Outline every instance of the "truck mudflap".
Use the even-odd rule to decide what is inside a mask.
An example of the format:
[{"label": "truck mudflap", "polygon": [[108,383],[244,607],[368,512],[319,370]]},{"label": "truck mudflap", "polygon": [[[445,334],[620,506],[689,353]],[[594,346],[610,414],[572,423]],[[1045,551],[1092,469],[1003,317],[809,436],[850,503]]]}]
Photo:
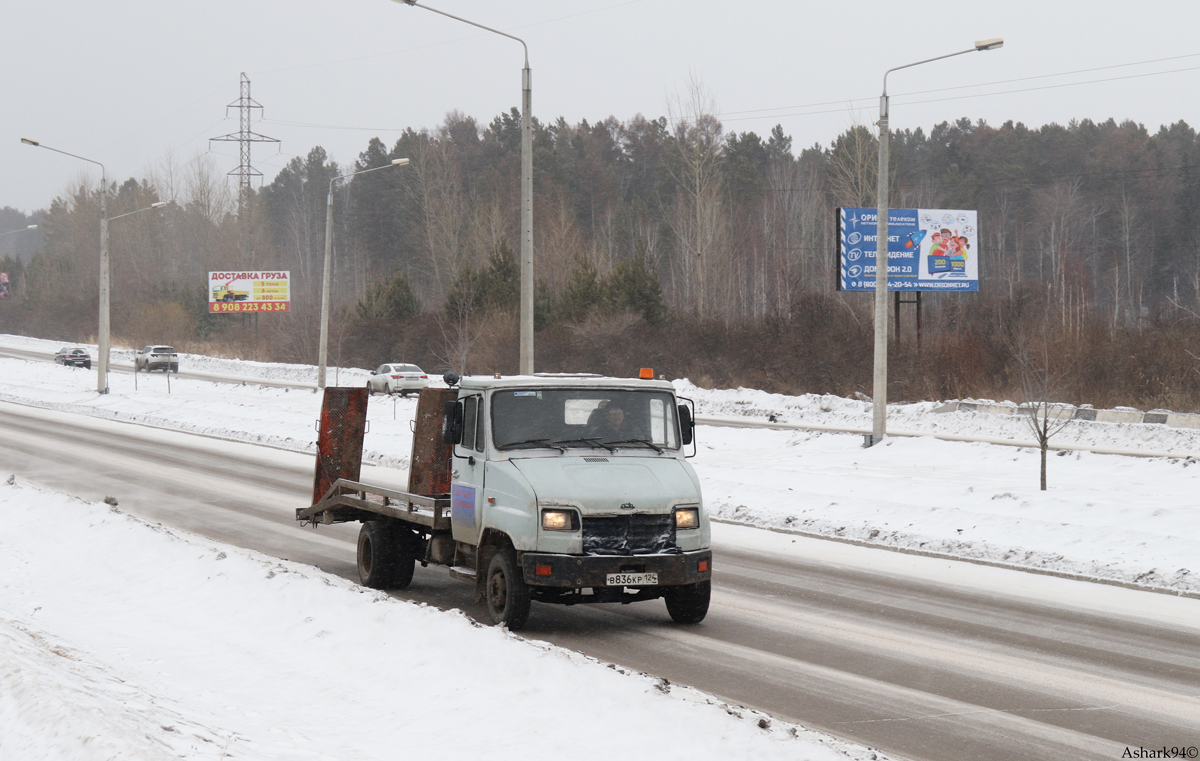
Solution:
[{"label": "truck mudflap", "polygon": [[657,587],[669,587],[693,584],[711,579],[712,559],[711,549],[672,554],[625,556],[585,556],[527,552],[522,555],[522,567],[524,579],[529,586],[568,589],[608,586],[608,574],[657,574]]}]

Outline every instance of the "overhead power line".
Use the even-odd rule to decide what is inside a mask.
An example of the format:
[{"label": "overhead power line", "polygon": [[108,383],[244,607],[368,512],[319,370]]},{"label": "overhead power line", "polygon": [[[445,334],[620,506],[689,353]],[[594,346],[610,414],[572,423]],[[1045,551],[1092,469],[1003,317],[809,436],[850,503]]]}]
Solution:
[{"label": "overhead power line", "polygon": [[[900,93],[891,97],[903,97],[979,87],[983,87],[1086,73],[1191,58],[1200,57],[1200,52],[1175,56],[1053,73],[970,84]],[[726,114],[733,115],[759,113],[770,111],[781,111],[795,109],[802,109],[859,102],[874,102],[878,100],[878,95],[864,98],[856,98],[780,107],[723,112],[723,118]]]},{"label": "overhead power line", "polygon": [[[990,86],[1001,82],[979,84],[912,92],[893,96],[893,104],[898,105],[910,105],[985,97],[1006,94],[1063,88],[1195,71],[1200,69],[1200,65],[1167,70],[1071,82],[986,92],[917,100],[905,100],[897,102],[897,99],[921,94],[976,87]],[[877,98],[855,98],[836,102],[844,104],[842,108],[728,118],[722,113],[721,119],[728,122],[770,119],[844,112],[852,108],[852,104],[862,102],[874,102]],[[1042,75],[1010,81],[1023,81],[1062,75]],[[815,106],[830,105],[834,102],[811,104]],[[1121,64],[1124,66],[1137,64]]]}]

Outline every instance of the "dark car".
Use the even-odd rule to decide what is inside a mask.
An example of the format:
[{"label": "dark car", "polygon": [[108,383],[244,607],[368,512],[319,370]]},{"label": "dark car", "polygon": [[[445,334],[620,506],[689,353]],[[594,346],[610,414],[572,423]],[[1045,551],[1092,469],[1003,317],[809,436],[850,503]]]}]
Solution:
[{"label": "dark car", "polygon": [[155,369],[160,369],[164,372],[170,371],[178,373],[179,369],[178,360],[178,355],[172,347],[161,345],[152,345],[139,350],[135,357],[135,373],[144,370],[148,372]]},{"label": "dark car", "polygon": [[78,347],[72,348],[64,347],[59,349],[55,356],[54,361],[65,366],[70,366],[83,367],[86,369],[91,369],[91,357],[87,350]]}]

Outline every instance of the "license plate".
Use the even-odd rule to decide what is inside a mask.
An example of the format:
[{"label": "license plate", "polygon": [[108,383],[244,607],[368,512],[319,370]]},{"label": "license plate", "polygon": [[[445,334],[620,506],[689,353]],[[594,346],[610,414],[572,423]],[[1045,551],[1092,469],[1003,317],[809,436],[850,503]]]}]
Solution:
[{"label": "license plate", "polygon": [[658,577],[657,573],[612,573],[607,575],[606,579],[609,586],[631,586],[654,585],[658,585]]}]

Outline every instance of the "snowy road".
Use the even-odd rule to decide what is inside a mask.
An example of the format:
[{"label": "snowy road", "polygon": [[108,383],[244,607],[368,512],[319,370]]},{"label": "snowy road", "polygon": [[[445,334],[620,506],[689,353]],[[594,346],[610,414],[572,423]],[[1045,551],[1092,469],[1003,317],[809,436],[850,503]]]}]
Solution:
[{"label": "snowy road", "polygon": [[[672,626],[660,604],[575,608],[538,605],[524,634],[683,683],[797,722],[913,759],[1025,759],[1120,758],[1125,748],[1200,745],[1200,601],[720,525],[714,527],[714,605],[705,623],[691,630]],[[301,530],[292,519],[294,507],[309,503],[312,463],[310,456],[45,410],[0,403],[0,459],[6,472],[91,500],[115,495],[126,512],[353,578],[355,525]],[[467,586],[449,579],[442,569],[419,569],[412,588],[400,596],[480,615]],[[363,478],[403,485],[402,472],[367,467]]]}]

